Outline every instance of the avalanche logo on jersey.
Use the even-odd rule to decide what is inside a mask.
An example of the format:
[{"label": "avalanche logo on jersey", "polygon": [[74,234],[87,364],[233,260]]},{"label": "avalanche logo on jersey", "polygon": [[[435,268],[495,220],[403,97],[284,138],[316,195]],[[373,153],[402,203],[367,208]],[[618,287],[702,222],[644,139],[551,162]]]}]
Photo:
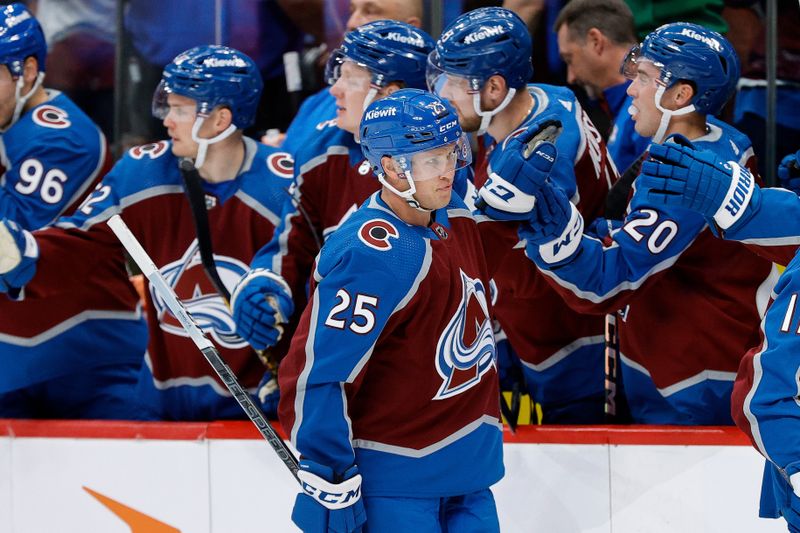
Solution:
[{"label": "avalanche logo on jersey", "polygon": [[375,219],[365,222],[360,228],[358,234],[359,239],[365,244],[371,248],[381,251],[391,250],[392,246],[390,239],[399,237],[399,232],[390,222],[380,219]]},{"label": "avalanche logo on jersey", "polygon": [[292,179],[294,175],[294,161],[290,154],[282,152],[271,153],[267,158],[266,163],[269,170],[278,176],[287,179]]},{"label": "avalanche logo on jersey", "polygon": [[65,129],[71,127],[71,122],[68,118],[67,112],[57,107],[50,105],[43,105],[36,108],[33,113],[33,121],[40,126],[58,129]]},{"label": "avalanche logo on jersey", "polygon": [[462,285],[462,300],[455,313],[444,330],[437,344],[436,368],[443,381],[433,400],[447,399],[462,393],[479,383],[483,375],[494,366],[495,356],[495,344],[491,321],[489,317],[486,289],[480,280],[471,278],[460,270]]},{"label": "avalanche logo on jersey", "polygon": [[[196,238],[180,259],[164,266],[159,270],[202,330],[208,334],[221,346],[233,349],[247,347],[247,342],[239,337],[235,332],[235,325],[229,309],[224,301],[214,288],[206,275],[202,265],[198,244]],[[249,269],[247,265],[233,258],[215,254],[214,257],[219,276],[227,288],[232,289],[241,276]],[[161,329],[170,334],[185,337],[189,337],[178,320],[169,311],[165,303],[155,292],[151,285],[150,292],[159,320]]]}]

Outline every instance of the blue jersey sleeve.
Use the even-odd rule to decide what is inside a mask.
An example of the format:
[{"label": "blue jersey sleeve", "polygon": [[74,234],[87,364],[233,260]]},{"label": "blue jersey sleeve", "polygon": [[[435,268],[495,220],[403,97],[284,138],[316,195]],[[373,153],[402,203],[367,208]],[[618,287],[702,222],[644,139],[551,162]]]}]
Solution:
[{"label": "blue jersey sleeve", "polygon": [[775,298],[766,315],[762,324],[765,340],[761,347],[753,353],[752,361],[747,355],[742,363],[736,385],[745,384],[744,390],[738,392],[742,401],[740,407],[749,428],[745,427],[757,448],[780,469],[790,476],[800,471],[800,406],[798,402],[800,367],[800,277],[800,261],[795,258],[775,286]]},{"label": "blue jersey sleeve", "polygon": [[51,223],[69,207],[83,196],[101,172],[106,155],[105,141],[99,131],[83,132],[84,136],[78,131],[67,134],[60,132],[56,135],[44,135],[39,127],[25,143],[16,143],[7,147],[10,166],[4,176],[4,184],[0,189],[0,216],[14,220],[30,229],[37,229]]},{"label": "blue jersey sleeve", "polygon": [[332,467],[336,472],[342,472],[354,463],[355,457],[351,441],[351,431],[345,384],[352,384],[366,366],[379,339],[388,334],[386,327],[392,315],[406,304],[413,293],[412,288],[419,283],[423,263],[430,260],[431,248],[421,240],[412,239],[394,244],[390,250],[374,251],[353,235],[360,228],[351,225],[338,230],[326,244],[320,256],[315,276],[318,282],[310,304],[309,334],[305,349],[305,366],[298,380],[295,403],[296,419],[292,432],[292,441],[303,456]]},{"label": "blue jersey sleeve", "polygon": [[[675,263],[683,252],[689,247],[706,225],[702,216],[684,209],[656,207],[646,203],[646,191],[640,188],[635,193],[630,204],[630,210],[621,228],[611,231],[612,244],[606,245],[600,240],[587,234],[581,235],[576,246],[570,247],[561,242],[550,242],[540,246],[530,243],[526,243],[526,253],[544,272],[577,297],[580,307],[588,311],[601,312],[611,312],[623,306],[636,289]],[[523,225],[520,229],[520,237],[525,240],[528,229]]]},{"label": "blue jersey sleeve", "polygon": [[114,166],[71,216],[59,219],[55,225],[66,229],[75,228],[86,230],[98,223],[106,221],[112,216],[121,212],[125,206],[138,200],[150,190],[161,192],[170,191],[183,191],[175,157],[171,154],[169,142],[161,141],[148,145],[132,148]]},{"label": "blue jersey sleeve", "polygon": [[800,244],[800,197],[792,191],[778,188],[760,189],[758,196],[753,198],[753,214],[725,231],[724,238],[734,240],[765,246],[780,246],[788,244]]}]

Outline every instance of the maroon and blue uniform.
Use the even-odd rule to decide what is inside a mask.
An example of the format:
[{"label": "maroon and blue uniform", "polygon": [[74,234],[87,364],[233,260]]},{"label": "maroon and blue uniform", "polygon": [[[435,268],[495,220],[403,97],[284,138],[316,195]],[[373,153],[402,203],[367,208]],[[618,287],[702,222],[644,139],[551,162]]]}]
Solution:
[{"label": "maroon and blue uniform", "polygon": [[406,224],[391,211],[377,193],[326,240],[313,274],[311,297],[278,376],[282,393],[279,411],[281,423],[304,458],[342,472],[355,463],[363,477],[362,489],[368,507],[370,497],[440,498],[488,489],[503,476],[502,443],[494,343],[491,325],[487,267],[476,223],[460,198],[454,194],[449,206],[434,212],[432,225],[425,227]]},{"label": "maroon and blue uniform", "polygon": [[[601,240],[585,233],[573,247],[549,243],[539,246],[529,243],[526,252],[539,267],[553,287],[576,309],[591,312],[612,312],[619,309],[618,327],[622,380],[634,421],[642,423],[703,425],[732,424],[730,413],[730,395],[741,355],[758,340],[758,325],[777,275],[773,265],[739,244],[715,239],[702,215],[678,206],[662,206],[648,200],[648,189],[634,181],[634,189],[622,227],[611,232],[610,239]],[[716,152],[721,158],[752,167],[755,161],[748,138],[723,122],[708,121],[706,135],[691,141],[696,147]],[[723,258],[726,268],[717,268]],[[524,226],[519,235],[525,238]]]},{"label": "maroon and blue uniform", "polygon": [[[485,238],[489,267],[498,289],[498,297],[494,307],[495,317],[506,334],[510,345],[522,361],[524,374],[532,399],[543,406],[544,422],[565,423],[599,423],[603,421],[603,368],[604,324],[602,316],[581,313],[570,308],[537,270],[532,269],[522,246],[518,246],[517,223],[496,221],[480,216],[479,226]],[[571,91],[565,88],[543,85],[529,85],[528,90],[535,101],[532,111],[509,138],[537,125],[545,117],[558,119],[564,128],[557,140],[558,155],[550,178],[565,190],[585,216],[593,218],[601,214],[609,188],[618,177],[599,134]],[[489,154],[478,158],[475,177],[476,187],[482,187],[492,170],[491,166],[501,155],[506,143],[489,144]]]},{"label": "maroon and blue uniform", "polygon": [[[56,272],[74,269],[87,275],[97,261],[110,256],[122,263],[123,248],[105,223],[112,215],[120,214],[189,311],[212,340],[245,389],[253,389],[263,374],[263,366],[249,345],[235,333],[235,327],[226,303],[215,290],[203,270],[193,221],[178,164],[168,141],[132,148],[106,177],[72,217],[60,220],[56,227],[37,234],[40,250],[35,281],[42,279],[53,280]],[[216,267],[223,282],[230,290],[247,269],[247,265],[257,250],[270,239],[287,195],[291,172],[285,165],[287,154],[245,139],[245,158],[238,176],[233,180],[212,184],[202,180]],[[160,298],[150,288],[146,295],[150,336],[139,386],[138,397],[149,416],[162,419],[204,420],[220,418],[241,418],[243,413]]]},{"label": "maroon and blue uniform", "polygon": [[[130,401],[146,344],[146,328],[136,292],[128,281],[123,258],[103,256],[70,269],[58,268],[45,273],[28,285],[20,301],[12,301],[5,296],[0,297],[0,417],[135,418],[137,414]],[[66,96],[56,91],[47,91],[47,100],[22,115],[0,138],[0,160],[4,169],[0,189],[0,218],[6,218],[31,231],[50,225],[60,216],[71,214],[111,166],[106,139],[96,125]]]}]

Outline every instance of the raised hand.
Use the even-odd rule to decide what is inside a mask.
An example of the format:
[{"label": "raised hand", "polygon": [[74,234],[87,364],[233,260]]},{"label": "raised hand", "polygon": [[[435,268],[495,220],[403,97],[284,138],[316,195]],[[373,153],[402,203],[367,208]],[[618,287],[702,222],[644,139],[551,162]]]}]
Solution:
[{"label": "raised hand", "polygon": [[237,333],[255,349],[262,350],[275,345],[283,334],[283,327],[294,310],[291,290],[283,278],[267,269],[256,269],[249,272],[239,280],[231,296],[231,307]]},{"label": "raised hand", "polygon": [[23,229],[16,223],[7,219],[1,219],[0,224],[0,292],[8,292],[21,288],[31,280],[35,273],[38,256],[38,246],[35,239],[30,232]]},{"label": "raised hand", "polygon": [[723,161],[714,152],[696,149],[690,142],[681,137],[675,137],[661,145],[655,144],[650,147],[650,160],[643,163],[641,174],[637,180],[637,186],[645,189],[648,200],[655,204],[683,207],[697,212],[709,219],[713,219],[720,229],[727,229],[742,217],[751,200],[756,184],[754,178],[747,169],[732,161]]},{"label": "raised hand", "polygon": [[507,140],[500,156],[493,162],[489,179],[479,191],[476,206],[479,211],[496,220],[527,220],[534,208],[536,190],[544,184],[556,160],[557,152],[554,142],[561,130],[560,121],[546,120],[520,134]]}]

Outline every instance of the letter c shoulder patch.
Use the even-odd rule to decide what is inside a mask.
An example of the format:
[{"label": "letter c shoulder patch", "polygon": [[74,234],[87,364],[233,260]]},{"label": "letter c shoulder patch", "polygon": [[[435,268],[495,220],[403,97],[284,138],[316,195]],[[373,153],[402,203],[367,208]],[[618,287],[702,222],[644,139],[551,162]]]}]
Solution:
[{"label": "letter c shoulder patch", "polygon": [[358,232],[358,237],[363,243],[372,248],[381,251],[391,250],[392,246],[390,239],[399,237],[399,233],[395,226],[386,220],[378,219],[374,219],[366,222],[361,226]]},{"label": "letter c shoulder patch", "polygon": [[294,162],[292,156],[286,152],[276,152],[268,155],[266,162],[267,166],[271,172],[280,177],[287,179],[292,179],[294,176]]},{"label": "letter c shoulder patch", "polygon": [[70,127],[71,122],[68,118],[67,112],[60,108],[50,105],[41,105],[34,110],[32,120],[38,125],[45,127],[59,129],[65,129]]}]

